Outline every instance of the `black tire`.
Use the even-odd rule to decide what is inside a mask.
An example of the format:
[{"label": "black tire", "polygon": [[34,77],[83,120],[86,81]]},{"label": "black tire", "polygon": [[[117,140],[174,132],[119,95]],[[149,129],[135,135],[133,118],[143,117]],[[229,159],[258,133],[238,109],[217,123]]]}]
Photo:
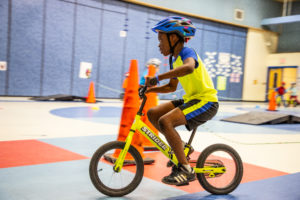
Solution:
[{"label": "black tire", "polygon": [[[197,178],[202,187],[207,191],[213,194],[221,195],[230,193],[240,184],[243,174],[243,164],[241,159],[237,152],[231,147],[227,145],[223,144],[215,144],[206,148],[200,155],[198,159],[196,164],[197,168],[203,168],[206,163],[214,162],[216,160],[210,161],[208,156],[212,156],[212,158],[217,160],[216,162],[221,161],[222,165],[226,167],[226,170],[224,174],[217,174],[214,178],[210,178],[206,175],[202,173],[197,173]],[[233,176],[228,184],[220,186],[215,186],[209,181],[212,180],[217,183],[222,179],[226,180],[226,173],[231,174]],[[216,152],[226,153],[226,158],[211,155]],[[229,172],[230,165],[227,166],[225,165],[230,162],[235,168],[233,172]]]},{"label": "black tire", "polygon": [[[134,146],[130,146],[127,156],[129,154],[133,157],[133,161],[131,161],[126,167],[126,162],[124,165],[120,173],[113,171],[113,167],[112,160],[108,161],[103,157],[108,155],[109,151],[113,151],[113,152],[117,149],[123,149],[125,145],[125,142],[118,141],[114,141],[105,144],[96,151],[91,159],[89,169],[90,178],[93,184],[97,190],[106,195],[113,197],[118,197],[123,196],[133,191],[140,183],[143,177],[144,169],[144,165],[143,160],[140,154]],[[109,176],[110,183],[115,180],[118,186],[121,181],[121,183],[130,179],[127,177],[123,180],[121,176],[129,176],[134,177],[129,182],[129,183],[123,186],[116,188],[115,186],[109,185],[105,181]],[[135,168],[134,172],[129,172],[128,169],[131,168]],[[99,164],[100,162],[103,168],[99,169],[100,168]],[[116,180],[117,178],[122,179],[120,180]],[[110,170],[112,174],[110,176]],[[111,177],[115,175],[117,177]]]}]

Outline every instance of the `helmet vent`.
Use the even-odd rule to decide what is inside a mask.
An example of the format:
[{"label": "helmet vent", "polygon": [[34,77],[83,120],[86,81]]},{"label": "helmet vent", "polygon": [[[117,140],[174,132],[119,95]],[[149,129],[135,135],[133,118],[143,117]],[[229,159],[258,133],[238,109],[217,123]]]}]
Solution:
[{"label": "helmet vent", "polygon": [[190,32],[190,31],[186,29],[182,29],[185,30],[183,31],[189,34]]},{"label": "helmet vent", "polygon": [[190,24],[186,22],[182,22],[181,25],[186,26],[190,25]]}]

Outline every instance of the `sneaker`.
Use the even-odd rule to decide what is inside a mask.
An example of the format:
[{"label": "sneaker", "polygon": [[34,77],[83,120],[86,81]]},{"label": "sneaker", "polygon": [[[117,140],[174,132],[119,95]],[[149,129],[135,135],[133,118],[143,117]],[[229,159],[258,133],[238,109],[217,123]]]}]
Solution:
[{"label": "sneaker", "polygon": [[[187,160],[189,161],[189,155],[190,155],[194,152],[194,148],[191,146],[190,145],[190,150],[187,156]],[[167,163],[167,167],[173,167],[174,165],[174,164],[170,159]],[[187,145],[186,142],[185,145]]]},{"label": "sneaker", "polygon": [[178,166],[175,166],[175,164],[172,168],[172,171],[170,175],[164,177],[162,180],[163,183],[173,185],[180,186],[189,185],[189,182],[193,181],[196,179],[194,170],[195,169],[191,168],[192,170],[191,172],[187,171],[179,162]]}]

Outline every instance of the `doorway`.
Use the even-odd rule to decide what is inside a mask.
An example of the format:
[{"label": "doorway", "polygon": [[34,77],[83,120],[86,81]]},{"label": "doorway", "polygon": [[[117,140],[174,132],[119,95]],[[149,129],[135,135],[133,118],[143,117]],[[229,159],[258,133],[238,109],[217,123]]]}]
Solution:
[{"label": "doorway", "polygon": [[266,96],[266,100],[267,102],[269,98],[270,100],[270,96],[275,89],[280,86],[281,86],[282,82],[285,82],[285,87],[286,89],[289,88],[292,82],[296,82],[297,80],[297,66],[271,66],[269,67],[268,68],[267,87]]}]

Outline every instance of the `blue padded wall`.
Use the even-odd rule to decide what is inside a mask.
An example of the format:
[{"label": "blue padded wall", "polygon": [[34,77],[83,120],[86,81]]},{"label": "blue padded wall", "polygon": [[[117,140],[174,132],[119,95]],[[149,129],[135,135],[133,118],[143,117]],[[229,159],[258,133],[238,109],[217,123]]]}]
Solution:
[{"label": "blue padded wall", "polygon": [[[212,22],[204,21],[201,53],[201,57],[207,68],[212,78],[216,88],[218,89],[218,95],[219,99],[224,100],[241,100],[242,96],[244,62],[246,39],[246,29],[218,23]],[[218,82],[222,79],[226,83],[222,83],[220,88]]]},{"label": "blue padded wall", "polygon": [[[218,41],[219,36],[218,31],[217,33],[218,28],[216,23],[208,22],[204,22],[203,27],[203,36],[202,41],[200,45],[202,46],[202,50],[200,56],[202,60],[206,65],[207,68],[211,68],[214,69],[216,64],[216,58],[218,49],[218,45],[219,39]],[[213,80],[215,87],[216,85],[216,80],[214,76],[211,76]],[[214,56],[214,60],[210,59],[209,58],[209,55],[213,55]],[[208,63],[206,60],[209,59]],[[213,73],[214,75],[216,74],[214,73]]]},{"label": "blue padded wall", "polygon": [[[0,71],[0,95],[25,96],[40,96],[58,94],[67,94],[81,96],[86,96],[91,81],[95,82],[96,97],[107,98],[118,98],[122,89],[124,74],[128,71],[131,59],[138,59],[140,78],[145,68],[146,61],[151,58],[159,58],[162,62],[160,73],[169,71],[168,58],[160,54],[158,46],[157,34],[151,31],[151,27],[164,17],[176,14],[114,0],[20,0],[2,0],[0,4],[0,23],[4,25],[0,27],[0,42],[4,48],[0,48],[0,61],[8,61],[8,71]],[[225,100],[240,100],[242,95],[245,48],[247,29],[196,18],[191,18],[197,29],[196,36],[186,44],[198,52],[212,77],[217,87],[222,79],[221,87],[219,91],[219,98]],[[80,62],[87,62],[92,63],[92,73],[89,79],[79,78]],[[180,98],[184,92],[180,84],[174,94],[160,94],[161,99]],[[120,31],[126,31],[127,37],[121,37]]]},{"label": "blue padded wall", "polygon": [[10,61],[8,65],[9,70],[8,95],[39,95],[40,87],[41,57],[42,47],[43,13],[43,1],[37,0],[32,0],[24,1],[12,0],[12,16],[10,38],[10,49],[9,53]]},{"label": "blue padded wall", "polygon": [[145,40],[147,29],[147,8],[142,7],[130,4],[128,6],[127,17],[128,21],[127,22],[127,31],[128,29],[126,44],[125,53],[124,51],[125,57],[125,68],[129,68],[130,60],[134,58],[138,60],[139,74],[141,75],[144,69],[145,56],[146,38]]},{"label": "blue padded wall", "polygon": [[74,35],[74,17],[76,9],[75,4],[67,2],[53,0],[55,1],[46,1],[46,24],[45,45],[45,49],[42,82],[42,95],[65,94],[70,94],[72,75],[72,57],[74,45],[73,39]]},{"label": "blue padded wall", "polygon": [[[101,45],[99,36],[101,31],[100,24],[102,16],[101,3],[97,3],[96,5],[84,6],[77,6],[76,12],[76,20],[75,43],[73,63],[72,67],[73,69],[71,89],[71,94],[78,96],[83,96],[87,95],[88,90],[90,81],[97,82],[98,66],[99,60],[99,46]],[[80,64],[81,62],[85,62],[92,63],[92,73],[90,79],[85,79],[79,78]],[[80,2],[84,3],[85,1],[81,0]]]},{"label": "blue padded wall", "polygon": [[[232,44],[232,35],[230,35],[230,30],[225,27],[223,28],[223,32],[220,26],[219,28],[218,39],[218,43],[217,52],[219,53],[218,55],[220,56],[220,52],[227,53],[231,54],[232,52],[232,48],[231,50]],[[226,81],[226,87],[227,85],[228,89],[218,91],[218,96],[222,98],[223,97],[228,97],[227,93],[230,90],[228,82],[228,77],[226,77],[227,73],[227,67],[223,67],[219,66],[217,68],[217,73],[220,73],[216,75],[219,75],[224,76],[225,73]],[[214,85],[216,85],[218,80],[214,79],[216,84]]]},{"label": "blue padded wall", "polygon": [[199,19],[194,19],[193,22],[197,29],[196,30],[196,37],[195,37],[187,43],[189,45],[186,45],[192,48],[201,56],[203,51],[203,44],[202,46],[203,36],[203,20]]},{"label": "blue padded wall", "polygon": [[119,35],[121,30],[123,30],[126,19],[126,4],[119,2],[113,2],[116,4],[110,4],[108,3],[104,4],[103,18],[102,22],[101,45],[101,55],[99,69],[99,77],[98,88],[95,95],[107,98],[114,98],[119,97],[119,93],[116,91],[121,91],[123,73],[124,61],[124,52],[126,37],[120,37]]},{"label": "blue padded wall", "polygon": [[[243,73],[244,71],[244,60],[245,56],[244,51],[245,53],[246,35],[246,30],[244,30],[236,29],[234,33],[235,34],[233,37],[232,52],[236,55],[241,57],[240,61],[242,70]],[[228,97],[235,99],[240,99],[242,95],[242,89],[244,76],[241,73],[240,81],[238,82],[234,82],[231,84],[230,85],[230,89],[228,93]]]},{"label": "blue padded wall", "polygon": [[[0,1],[0,25],[1,23],[0,30],[0,61],[7,61],[7,54],[8,44],[7,40],[9,27],[8,28],[9,12],[9,0],[4,0]],[[7,71],[0,71],[0,95],[3,94],[5,94],[6,86],[7,75],[8,75]]]},{"label": "blue padded wall", "polygon": [[169,66],[167,66],[163,65],[164,64],[168,64],[168,59],[166,58],[160,53],[158,45],[158,41],[157,34],[152,31],[151,29],[158,21],[167,16],[167,14],[163,12],[151,9],[149,9],[148,12],[148,18],[146,22],[147,24],[145,31],[146,35],[144,35],[144,36],[146,40],[145,59],[143,64],[145,67],[146,62],[151,58],[157,58],[161,60],[162,62],[163,63],[162,66],[160,68],[160,72],[165,72],[169,70]]}]

